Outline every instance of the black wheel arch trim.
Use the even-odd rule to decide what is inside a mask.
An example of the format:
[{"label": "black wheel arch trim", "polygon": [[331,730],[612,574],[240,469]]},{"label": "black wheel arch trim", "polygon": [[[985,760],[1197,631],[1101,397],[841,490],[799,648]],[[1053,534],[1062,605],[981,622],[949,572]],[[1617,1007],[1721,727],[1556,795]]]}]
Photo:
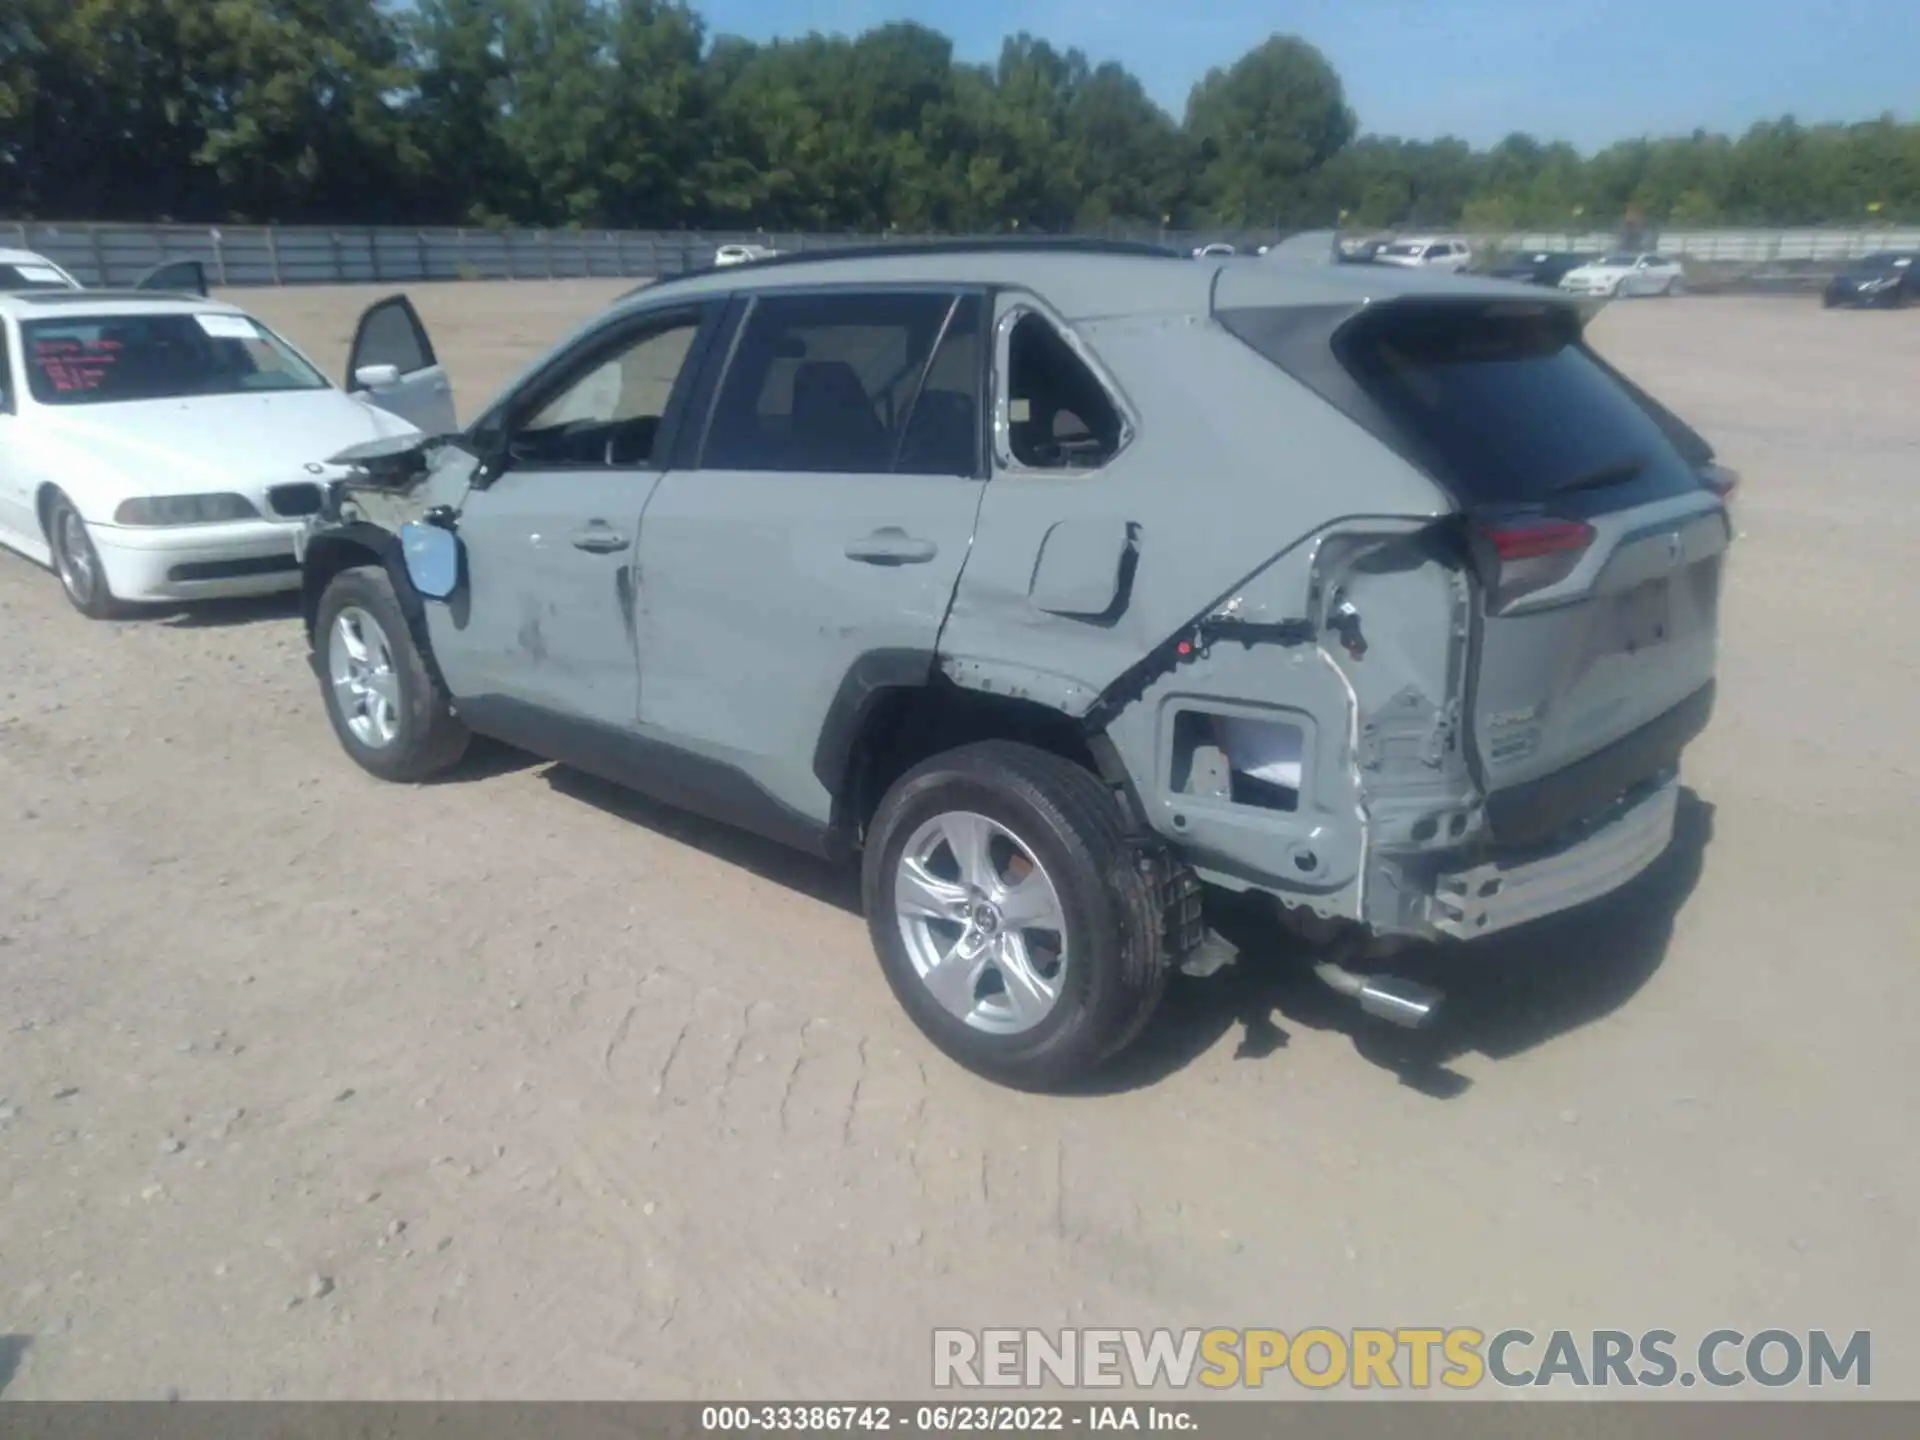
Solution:
[{"label": "black wheel arch trim", "polygon": [[425,667],[442,692],[451,696],[432,650],[426,619],[425,600],[413,586],[402,557],[398,535],[366,520],[351,520],[319,528],[309,537],[302,558],[302,612],[312,664],[320,665],[317,621],[324,592],[337,574],[366,562],[354,557],[370,555],[387,574],[411,640]]},{"label": "black wheel arch trim", "polygon": [[830,704],[816,742],[812,765],[813,773],[830,794],[840,797],[854,765],[856,746],[875,709],[888,693],[903,689],[920,689],[928,687],[935,667],[936,653],[929,649],[896,647],[872,650],[861,655],[848,667]]}]

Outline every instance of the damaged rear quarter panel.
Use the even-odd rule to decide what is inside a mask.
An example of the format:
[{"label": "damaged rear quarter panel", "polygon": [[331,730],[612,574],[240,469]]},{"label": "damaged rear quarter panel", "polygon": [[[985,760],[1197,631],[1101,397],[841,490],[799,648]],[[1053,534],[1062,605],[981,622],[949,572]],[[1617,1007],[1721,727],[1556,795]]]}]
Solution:
[{"label": "damaged rear quarter panel", "polygon": [[[985,491],[974,545],[940,643],[942,669],[959,684],[1036,699],[1107,729],[1154,824],[1217,883],[1273,889],[1330,914],[1360,915],[1366,901],[1369,806],[1410,779],[1417,809],[1458,794],[1449,759],[1436,768],[1424,759],[1455,695],[1459,661],[1451,647],[1455,577],[1444,560],[1407,546],[1451,506],[1424,476],[1203,315],[1162,315],[1082,322],[1075,331],[1120,392],[1134,421],[1133,440],[1099,471],[997,474]],[[1308,734],[1302,804],[1292,814],[1174,792],[1173,719],[1182,708],[1285,720]],[[1330,633],[1317,645],[1216,641],[1204,654],[1157,675],[1141,671],[1143,659],[1202,617],[1228,610],[1242,620],[1277,623],[1325,616],[1338,573],[1361,616],[1368,651],[1356,662]],[[1069,524],[1083,536],[1128,534],[1133,550],[1116,602],[1100,615],[1065,613],[1036,593],[1051,535]],[[1099,559],[1090,550],[1057,589],[1084,591]],[[1388,833],[1402,826],[1398,797],[1383,806]],[[1370,549],[1373,562],[1346,573]]]}]

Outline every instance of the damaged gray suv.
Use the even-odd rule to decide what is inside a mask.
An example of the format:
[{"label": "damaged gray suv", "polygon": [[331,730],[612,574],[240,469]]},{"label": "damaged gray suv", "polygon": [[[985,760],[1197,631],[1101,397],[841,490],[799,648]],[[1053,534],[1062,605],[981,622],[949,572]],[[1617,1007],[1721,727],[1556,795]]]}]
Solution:
[{"label": "damaged gray suv", "polygon": [[[1660,856],[1674,832],[1680,756],[1711,712],[1730,478],[1702,439],[1588,348],[1578,301],[1496,282],[1281,258],[1201,260],[1117,245],[957,243],[787,257],[645,287],[559,345],[463,431],[349,453],[304,547],[306,617],[325,704],[342,746],[373,775],[415,783],[453,766],[480,733],[827,858],[861,856],[870,935],[890,986],[929,1040],[965,1066],[1019,1088],[1057,1087],[1100,1065],[1139,1034],[1175,970],[1215,964],[1208,897],[1239,891],[1317,947],[1321,977],[1385,1020],[1418,1025],[1439,997],[1381,968],[1407,942],[1465,943],[1615,891]],[[400,397],[433,356],[411,308],[397,298],[352,359]]]}]

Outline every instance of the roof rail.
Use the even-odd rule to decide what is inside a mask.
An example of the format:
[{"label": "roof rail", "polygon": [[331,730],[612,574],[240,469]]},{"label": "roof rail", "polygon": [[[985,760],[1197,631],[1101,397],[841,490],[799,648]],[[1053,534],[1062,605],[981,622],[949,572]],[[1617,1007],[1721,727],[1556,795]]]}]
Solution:
[{"label": "roof rail", "polygon": [[101,288],[57,289],[49,287],[1,292],[11,298],[37,305],[83,305],[102,301],[123,302],[153,301],[207,303],[210,297],[188,292],[124,288]]},{"label": "roof rail", "polygon": [[659,286],[721,274],[756,273],[766,269],[834,261],[892,258],[904,255],[950,255],[1042,252],[1190,260],[1185,252],[1154,243],[1075,236],[1006,236],[924,240],[911,239],[877,244],[869,243],[777,254],[727,267],[709,265],[657,280],[630,293],[650,292]]}]

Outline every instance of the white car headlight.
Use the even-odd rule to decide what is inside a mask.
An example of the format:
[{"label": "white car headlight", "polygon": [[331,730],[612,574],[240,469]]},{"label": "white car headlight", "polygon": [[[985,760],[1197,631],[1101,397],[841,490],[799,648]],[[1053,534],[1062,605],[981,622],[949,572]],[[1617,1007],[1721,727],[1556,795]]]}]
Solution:
[{"label": "white car headlight", "polygon": [[115,510],[113,523],[129,526],[163,526],[203,524],[257,518],[260,512],[245,496],[229,493],[208,494],[143,497],[126,500]]}]

